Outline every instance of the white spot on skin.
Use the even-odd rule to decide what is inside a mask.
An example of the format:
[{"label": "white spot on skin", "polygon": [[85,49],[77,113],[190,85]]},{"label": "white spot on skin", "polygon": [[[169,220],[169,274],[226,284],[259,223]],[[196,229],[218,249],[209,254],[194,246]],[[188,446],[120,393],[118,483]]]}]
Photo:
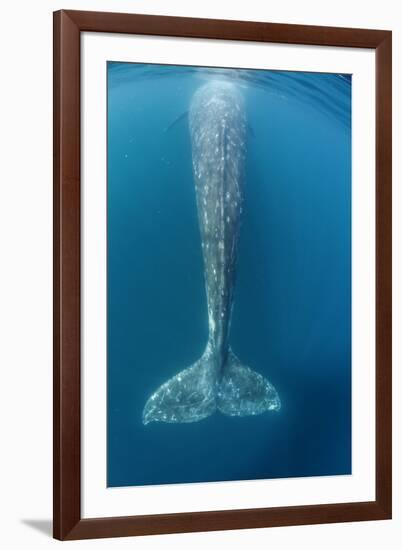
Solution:
[{"label": "white spot on skin", "polygon": [[209,309],[208,313],[209,321],[209,326],[212,334],[213,333],[215,332],[215,322],[214,317],[211,311]]}]

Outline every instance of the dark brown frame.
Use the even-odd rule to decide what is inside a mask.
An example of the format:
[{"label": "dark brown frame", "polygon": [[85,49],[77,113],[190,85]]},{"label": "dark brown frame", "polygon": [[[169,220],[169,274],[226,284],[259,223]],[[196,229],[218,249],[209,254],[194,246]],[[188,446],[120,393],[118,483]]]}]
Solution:
[{"label": "dark brown frame", "polygon": [[[391,400],[391,102],[392,33],[388,31],[291,25],[266,23],[62,10],[54,13],[54,537],[62,540],[233,529],[387,519],[391,518],[392,502]],[[80,37],[83,31],[249,41],[364,48],[375,48],[376,64],[376,501],[366,502],[234,510],[92,519],[81,519],[80,497],[81,491],[80,448],[80,180]]]}]

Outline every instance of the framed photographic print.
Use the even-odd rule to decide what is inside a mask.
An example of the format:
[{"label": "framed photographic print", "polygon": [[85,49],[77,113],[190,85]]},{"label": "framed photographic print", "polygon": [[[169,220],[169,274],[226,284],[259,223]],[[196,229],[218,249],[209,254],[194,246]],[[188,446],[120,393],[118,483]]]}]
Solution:
[{"label": "framed photographic print", "polygon": [[391,35],[385,31],[62,10],[54,13],[54,536],[60,540],[385,519],[391,518]]}]

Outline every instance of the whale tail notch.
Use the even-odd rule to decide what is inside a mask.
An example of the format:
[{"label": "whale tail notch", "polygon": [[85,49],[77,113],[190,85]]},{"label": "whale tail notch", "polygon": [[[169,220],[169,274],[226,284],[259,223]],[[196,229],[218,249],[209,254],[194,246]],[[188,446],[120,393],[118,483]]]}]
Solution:
[{"label": "whale tail notch", "polygon": [[187,423],[199,421],[213,414],[218,409],[223,415],[240,417],[260,414],[267,411],[278,411],[282,405],[274,387],[262,375],[243,365],[230,349],[221,381],[217,380],[209,346],[198,361],[176,375],[160,386],[157,390],[148,400],[143,411],[143,423],[147,424],[151,422],[182,423]]}]

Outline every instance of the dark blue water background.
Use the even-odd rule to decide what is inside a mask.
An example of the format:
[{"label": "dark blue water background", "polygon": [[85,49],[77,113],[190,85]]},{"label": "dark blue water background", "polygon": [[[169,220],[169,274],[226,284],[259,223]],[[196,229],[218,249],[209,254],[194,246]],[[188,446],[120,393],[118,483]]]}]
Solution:
[{"label": "dark blue water background", "polygon": [[[108,486],[118,486],[346,474],[351,473],[351,79],[348,75],[198,68],[120,63],[108,63]],[[161,384],[202,356],[207,340],[207,316],[202,259],[192,170],[190,137],[186,115],[174,123],[188,109],[193,94],[200,85],[221,75],[237,82],[245,96],[249,128],[244,214],[239,248],[237,280],[230,342],[241,361],[266,376],[276,387],[283,403],[280,412],[245,418],[229,418],[218,413],[196,424],[142,424],[142,410],[147,399]]]}]

